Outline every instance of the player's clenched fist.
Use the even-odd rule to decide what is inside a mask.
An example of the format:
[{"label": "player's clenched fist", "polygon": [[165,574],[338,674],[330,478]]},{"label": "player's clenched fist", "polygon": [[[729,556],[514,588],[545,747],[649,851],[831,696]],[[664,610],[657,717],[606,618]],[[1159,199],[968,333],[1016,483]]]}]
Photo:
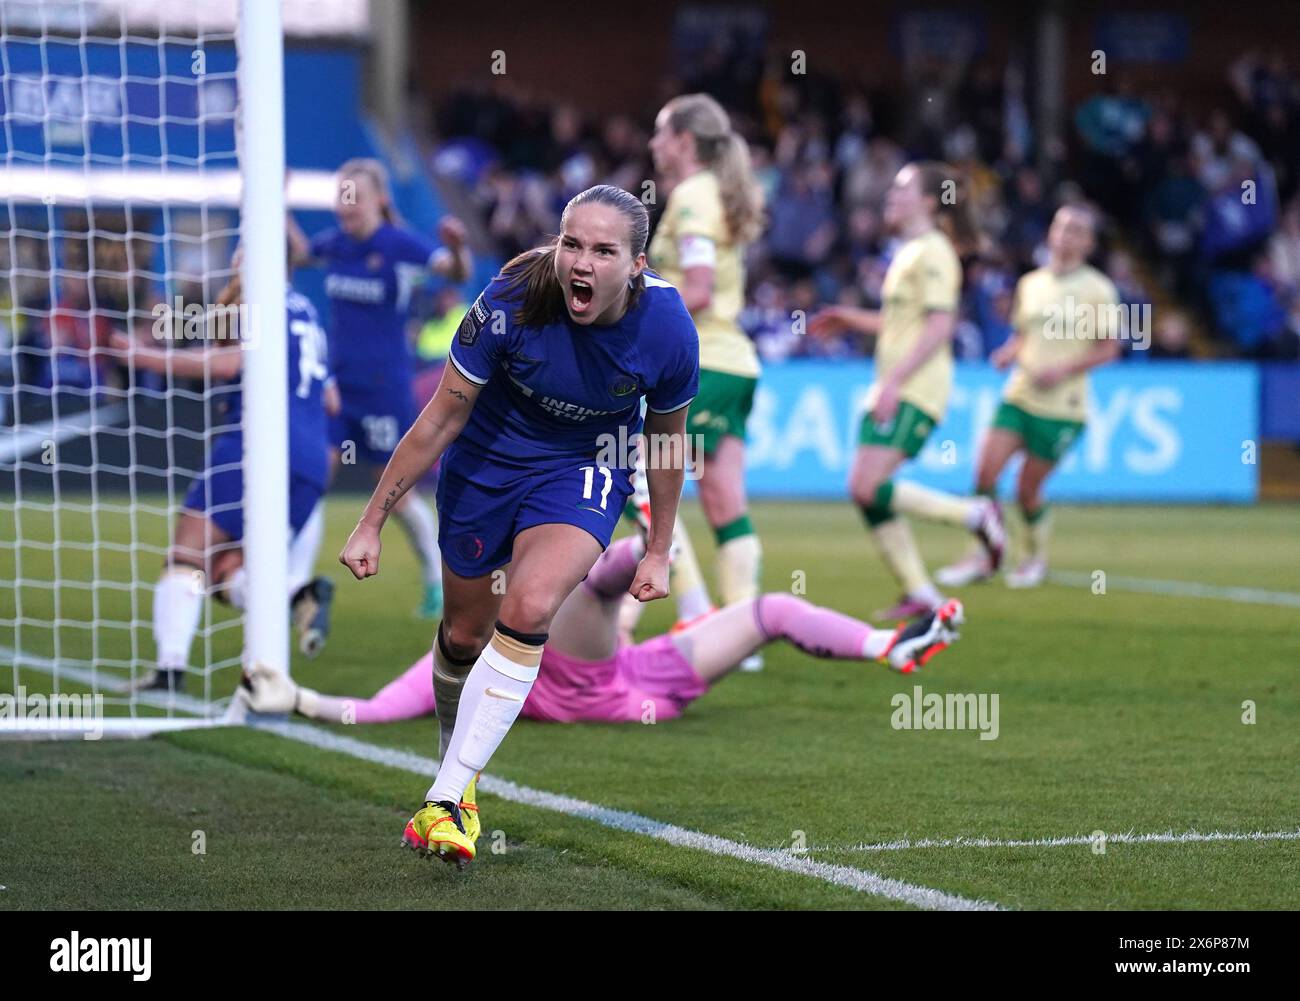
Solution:
[{"label": "player's clenched fist", "polygon": [[647,553],[639,563],[636,575],[628,592],[640,601],[645,602],[664,597],[668,594],[669,566],[667,557]]},{"label": "player's clenched fist", "polygon": [[380,538],[378,530],[364,523],[359,523],[353,531],[339,556],[339,560],[360,580],[378,573],[381,548]]}]

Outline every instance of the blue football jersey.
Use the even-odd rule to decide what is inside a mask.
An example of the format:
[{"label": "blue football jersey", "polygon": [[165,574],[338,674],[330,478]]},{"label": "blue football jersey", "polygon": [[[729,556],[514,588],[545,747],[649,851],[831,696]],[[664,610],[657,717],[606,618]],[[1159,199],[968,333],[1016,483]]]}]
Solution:
[{"label": "blue football jersey", "polygon": [[697,393],[699,372],[698,337],[692,320],[675,287],[646,271],[646,288],[636,303],[616,324],[583,326],[565,317],[542,327],[522,327],[512,318],[519,301],[503,299],[505,281],[498,276],[474,302],[458,329],[448,357],[464,378],[483,387],[457,444],[504,464],[519,466],[597,455],[605,434],[618,441],[620,427],[628,438],[642,429],[642,397],[651,411],[667,413],[687,406]]},{"label": "blue football jersey", "polygon": [[[327,340],[312,303],[305,297],[290,288],[287,297],[289,459],[291,474],[323,487],[327,481],[328,465],[327,421],[322,400],[323,385],[330,375]],[[242,423],[242,392],[240,380],[234,380],[224,392],[226,407],[223,423],[238,426]]]},{"label": "blue football jersey", "polygon": [[407,393],[412,374],[412,361],[406,331],[412,285],[429,264],[438,244],[418,232],[384,223],[363,242],[334,227],[318,234],[311,241],[311,255],[327,264],[325,291],[330,301],[330,352],[341,391],[384,393],[402,386]]}]

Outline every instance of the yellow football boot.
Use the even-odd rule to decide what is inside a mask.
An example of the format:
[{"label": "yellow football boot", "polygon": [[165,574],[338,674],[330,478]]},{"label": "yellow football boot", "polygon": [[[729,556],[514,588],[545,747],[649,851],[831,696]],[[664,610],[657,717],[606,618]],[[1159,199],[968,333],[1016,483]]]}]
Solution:
[{"label": "yellow football boot", "polygon": [[442,861],[464,868],[474,859],[476,852],[474,841],[467,836],[459,808],[449,801],[437,802],[426,801],[425,805],[408,821],[401,838],[401,844],[413,850],[421,857],[436,856]]},{"label": "yellow football boot", "polygon": [[459,807],[466,836],[472,844],[476,844],[482,830],[476,798],[477,792],[476,788],[477,780],[481,775],[480,771],[472,779],[462,795]]}]

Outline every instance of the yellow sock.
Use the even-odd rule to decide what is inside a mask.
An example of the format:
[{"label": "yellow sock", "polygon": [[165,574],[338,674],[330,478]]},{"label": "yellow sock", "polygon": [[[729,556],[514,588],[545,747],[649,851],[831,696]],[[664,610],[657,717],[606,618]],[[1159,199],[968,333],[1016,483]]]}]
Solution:
[{"label": "yellow sock", "polygon": [[1045,506],[1033,513],[1023,512],[1026,525],[1026,552],[1029,557],[1043,560],[1047,560],[1048,545],[1051,527],[1051,518],[1048,510]]},{"label": "yellow sock", "polygon": [[670,591],[677,601],[679,620],[689,620],[707,612],[712,605],[698,560],[689,536],[679,518],[674,527],[673,542],[675,554],[670,570]]},{"label": "yellow sock", "polygon": [[874,527],[870,532],[883,559],[908,596],[926,595],[934,590],[918,551],[909,524],[905,518],[894,517]]},{"label": "yellow sock", "polygon": [[722,603],[726,605],[757,597],[759,593],[759,581],[761,554],[761,545],[757,536],[752,533],[725,541],[719,547],[717,555],[718,578]]},{"label": "yellow sock", "polygon": [[893,488],[891,509],[896,512],[934,521],[938,521],[962,527],[970,528],[980,509],[980,498],[962,497],[930,489],[908,481],[896,481]]}]

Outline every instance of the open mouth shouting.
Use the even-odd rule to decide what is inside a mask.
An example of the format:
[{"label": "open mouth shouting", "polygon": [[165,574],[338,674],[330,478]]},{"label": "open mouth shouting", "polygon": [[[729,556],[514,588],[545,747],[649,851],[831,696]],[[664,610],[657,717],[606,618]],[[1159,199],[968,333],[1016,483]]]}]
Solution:
[{"label": "open mouth shouting", "polygon": [[570,299],[569,304],[570,309],[574,315],[584,315],[590,307],[594,296],[594,289],[591,283],[577,278],[571,278],[569,284]]}]

